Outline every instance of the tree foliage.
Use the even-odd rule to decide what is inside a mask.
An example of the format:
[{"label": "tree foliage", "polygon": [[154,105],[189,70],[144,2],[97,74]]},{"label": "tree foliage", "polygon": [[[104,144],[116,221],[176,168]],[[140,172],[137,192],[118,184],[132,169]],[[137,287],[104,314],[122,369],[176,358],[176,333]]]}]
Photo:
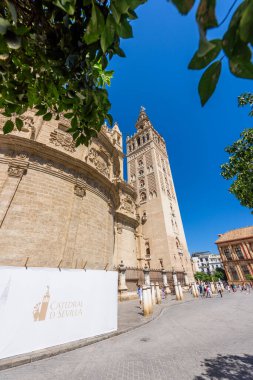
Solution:
[{"label": "tree foliage", "polygon": [[[221,173],[224,178],[228,180],[233,180],[233,182],[229,189],[229,191],[237,197],[242,205],[247,207],[253,209],[253,128],[250,128],[243,131],[240,136],[241,138],[224,150],[230,155],[228,163],[223,164],[221,167]],[[240,106],[250,105],[251,109],[249,115],[253,117],[253,94],[247,93],[249,94],[242,94],[238,100]]]},{"label": "tree foliage", "polygon": [[13,119],[7,121],[4,127],[4,133],[10,133],[15,126],[19,131],[23,124],[21,115],[29,108],[36,108],[38,114],[48,121],[53,117],[59,118],[62,113],[71,120],[71,126],[69,130],[77,144],[88,144],[89,139],[99,130],[106,118],[111,124],[112,118],[109,113],[110,105],[106,88],[110,83],[113,72],[106,70],[109,61],[115,54],[124,57],[124,53],[120,46],[120,39],[133,37],[130,21],[137,18],[135,11],[138,6],[142,4],[147,0],[26,0],[2,0],[0,4],[0,108],[4,109],[4,115]]},{"label": "tree foliage", "polygon": [[[28,108],[34,108],[43,119],[49,121],[52,117],[59,118],[61,113],[71,120],[70,132],[77,144],[88,144],[89,139],[97,133],[106,118],[111,124],[110,103],[106,86],[110,84],[113,72],[107,69],[108,62],[114,55],[125,56],[120,44],[122,38],[129,38],[133,36],[131,21],[137,18],[136,8],[148,0],[1,0],[0,5],[0,107],[9,119],[4,128],[5,133],[11,132],[15,126],[19,131],[23,126],[22,115]],[[224,20],[218,23],[216,15],[216,0],[199,0],[195,18],[199,29],[199,47],[188,65],[191,70],[206,69],[200,80],[198,89],[202,105],[206,103],[215,90],[222,68],[222,54],[227,57],[231,73],[240,78],[253,78],[253,66],[251,60],[253,37],[253,0],[242,0],[231,17],[231,6]],[[230,16],[228,28],[222,37],[209,41],[207,35],[209,29],[218,27]],[[195,0],[171,0],[181,14],[187,14],[193,7]]]},{"label": "tree foliage", "polygon": [[[200,70],[207,67],[200,80],[198,88],[202,106],[206,103],[213,93],[219,80],[222,66],[222,61],[225,56],[228,60],[230,72],[237,77],[242,78],[253,79],[253,65],[251,61],[253,41],[253,0],[242,0],[236,8],[237,0],[233,2],[232,6],[228,9],[224,19],[218,22],[216,15],[216,0],[199,0],[196,14],[196,20],[199,30],[199,47],[190,62],[188,68],[194,70]],[[213,40],[208,40],[207,33],[209,29],[218,29],[229,17],[230,19],[228,26],[223,36]],[[194,0],[172,0],[181,14],[187,14],[192,8],[195,2]]]},{"label": "tree foliage", "polygon": [[194,274],[195,278],[197,281],[206,282],[210,282],[215,281],[213,282],[218,282],[219,280],[226,281],[227,279],[225,272],[223,268],[217,268],[214,273],[210,274],[202,272],[197,272]]}]

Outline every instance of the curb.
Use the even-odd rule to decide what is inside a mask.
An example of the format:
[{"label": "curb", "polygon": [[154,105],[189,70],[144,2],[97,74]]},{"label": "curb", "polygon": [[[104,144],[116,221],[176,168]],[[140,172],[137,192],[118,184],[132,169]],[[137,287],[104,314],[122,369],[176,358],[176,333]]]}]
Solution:
[{"label": "curb", "polygon": [[36,361],[50,358],[55,356],[61,354],[71,351],[100,342],[107,339],[118,336],[125,333],[132,331],[149,323],[157,319],[162,315],[164,311],[170,307],[194,301],[194,299],[182,302],[173,304],[172,305],[168,304],[159,310],[156,315],[154,315],[149,319],[134,326],[124,329],[90,338],[86,338],[81,340],[76,341],[55,346],[41,350],[37,350],[27,354],[23,354],[4,359],[0,359],[0,371],[31,363]]}]

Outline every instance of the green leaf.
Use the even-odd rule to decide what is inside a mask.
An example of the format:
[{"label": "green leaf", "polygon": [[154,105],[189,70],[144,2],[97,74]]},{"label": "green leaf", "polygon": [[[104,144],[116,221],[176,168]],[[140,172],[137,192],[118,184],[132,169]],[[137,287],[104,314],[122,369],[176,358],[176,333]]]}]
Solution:
[{"label": "green leaf", "polygon": [[113,122],[113,118],[112,115],[108,114],[107,113],[106,118],[111,126],[112,126]]},{"label": "green leaf", "polygon": [[119,56],[125,58],[126,56],[124,51],[119,47],[115,48],[115,53]]},{"label": "green leaf", "polygon": [[240,22],[239,27],[240,38],[245,42],[250,42],[253,44],[253,0],[249,1],[247,7],[243,12]]},{"label": "green leaf", "polygon": [[51,120],[53,115],[51,114],[53,113],[49,112],[47,113],[43,116],[43,120],[48,121],[50,121]]},{"label": "green leaf", "polygon": [[186,15],[192,8],[194,4],[195,0],[172,0],[172,3],[176,6],[178,10],[181,14]]},{"label": "green leaf", "polygon": [[197,10],[196,17],[198,24],[201,25],[204,30],[211,29],[209,28],[217,27],[218,25],[215,12],[216,2],[216,0],[201,0],[199,6]]},{"label": "green leaf", "polygon": [[12,132],[13,128],[14,128],[14,124],[11,120],[7,120],[5,123],[4,128],[3,126],[3,130],[4,134],[8,134],[8,133]]},{"label": "green leaf", "polygon": [[47,108],[45,107],[40,106],[36,108],[40,109],[36,112],[36,116],[38,116],[45,115],[47,112]]},{"label": "green leaf", "polygon": [[222,45],[221,44],[221,40],[217,39],[213,40],[210,41],[210,42],[214,47],[213,49],[209,51],[203,56],[199,56],[198,51],[195,53],[188,66],[189,69],[195,70],[199,70],[204,68],[218,56],[221,50]]},{"label": "green leaf", "polygon": [[2,34],[2,35],[6,33],[7,30],[10,25],[9,21],[1,17],[0,18],[0,34]]},{"label": "green leaf", "polygon": [[98,6],[94,3],[93,2],[91,18],[89,23],[85,34],[84,35],[84,41],[88,44],[90,44],[95,42],[100,39],[99,38],[104,29],[105,25],[104,17]]},{"label": "green leaf", "polygon": [[76,116],[74,116],[71,121],[71,127],[75,129],[79,128],[78,127],[78,121]]},{"label": "green leaf", "polygon": [[101,46],[101,47],[104,53],[107,51],[108,47],[112,44],[114,40],[115,30],[115,22],[113,16],[110,14],[109,14],[106,21],[106,24],[101,36],[101,42],[100,40]]},{"label": "green leaf", "polygon": [[117,12],[121,15],[127,13],[128,9],[129,9],[129,5],[127,0],[112,0],[113,5],[114,5],[117,10]]},{"label": "green leaf", "polygon": [[201,101],[201,105],[204,106],[205,104],[212,95],[215,90],[217,84],[220,76],[222,66],[220,61],[216,61],[209,66],[203,74],[201,78],[198,86],[198,90]]},{"label": "green leaf", "polygon": [[8,0],[6,0],[9,11],[11,15],[13,21],[16,26],[17,22],[17,14],[16,9],[13,3],[14,2],[12,2]]},{"label": "green leaf", "polygon": [[64,116],[65,118],[70,119],[75,115],[72,113],[65,113]]},{"label": "green leaf", "polygon": [[67,13],[67,14],[72,15],[75,13],[76,0],[54,0],[53,3]]},{"label": "green leaf", "polygon": [[126,18],[123,18],[121,21],[120,25],[117,25],[117,30],[119,34],[120,37],[125,38],[132,38],[133,36],[132,28],[130,24]]},{"label": "green leaf", "polygon": [[112,14],[117,24],[118,23],[120,22],[121,15],[118,11],[116,7],[115,7],[113,3],[111,3],[110,6],[110,8],[112,12]]},{"label": "green leaf", "polygon": [[15,34],[11,32],[7,32],[5,38],[7,44],[10,49],[19,49],[21,46],[21,39],[20,37],[15,35]]},{"label": "green leaf", "polygon": [[253,79],[253,65],[251,62],[238,58],[233,58],[229,61],[229,65],[231,73],[236,76],[240,78],[249,79]]},{"label": "green leaf", "polygon": [[19,118],[16,118],[15,123],[18,130],[21,131],[21,130],[23,126],[23,120]]}]

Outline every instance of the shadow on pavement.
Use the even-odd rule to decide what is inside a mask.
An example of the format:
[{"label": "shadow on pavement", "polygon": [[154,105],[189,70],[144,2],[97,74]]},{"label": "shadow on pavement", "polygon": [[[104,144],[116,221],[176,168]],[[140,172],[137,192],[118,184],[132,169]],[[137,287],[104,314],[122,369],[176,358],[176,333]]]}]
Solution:
[{"label": "shadow on pavement", "polygon": [[205,359],[202,365],[205,371],[199,376],[195,376],[193,380],[205,380],[210,379],[214,380],[218,379],[227,380],[253,380],[253,356],[249,355],[237,356],[239,355],[227,355],[223,356],[219,354],[216,358],[210,359]]}]

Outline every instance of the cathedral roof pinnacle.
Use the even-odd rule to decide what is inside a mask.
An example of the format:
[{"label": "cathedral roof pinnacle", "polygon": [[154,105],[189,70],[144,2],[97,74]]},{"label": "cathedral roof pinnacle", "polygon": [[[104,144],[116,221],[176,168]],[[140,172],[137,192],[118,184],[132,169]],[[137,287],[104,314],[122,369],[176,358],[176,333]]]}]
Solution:
[{"label": "cathedral roof pinnacle", "polygon": [[113,128],[112,129],[120,133],[119,127],[117,122],[115,122]]},{"label": "cathedral roof pinnacle", "polygon": [[150,126],[151,124],[149,119],[146,113],[146,111],[145,107],[141,106],[139,115],[135,126],[137,130],[139,130],[143,129],[147,126]]}]

